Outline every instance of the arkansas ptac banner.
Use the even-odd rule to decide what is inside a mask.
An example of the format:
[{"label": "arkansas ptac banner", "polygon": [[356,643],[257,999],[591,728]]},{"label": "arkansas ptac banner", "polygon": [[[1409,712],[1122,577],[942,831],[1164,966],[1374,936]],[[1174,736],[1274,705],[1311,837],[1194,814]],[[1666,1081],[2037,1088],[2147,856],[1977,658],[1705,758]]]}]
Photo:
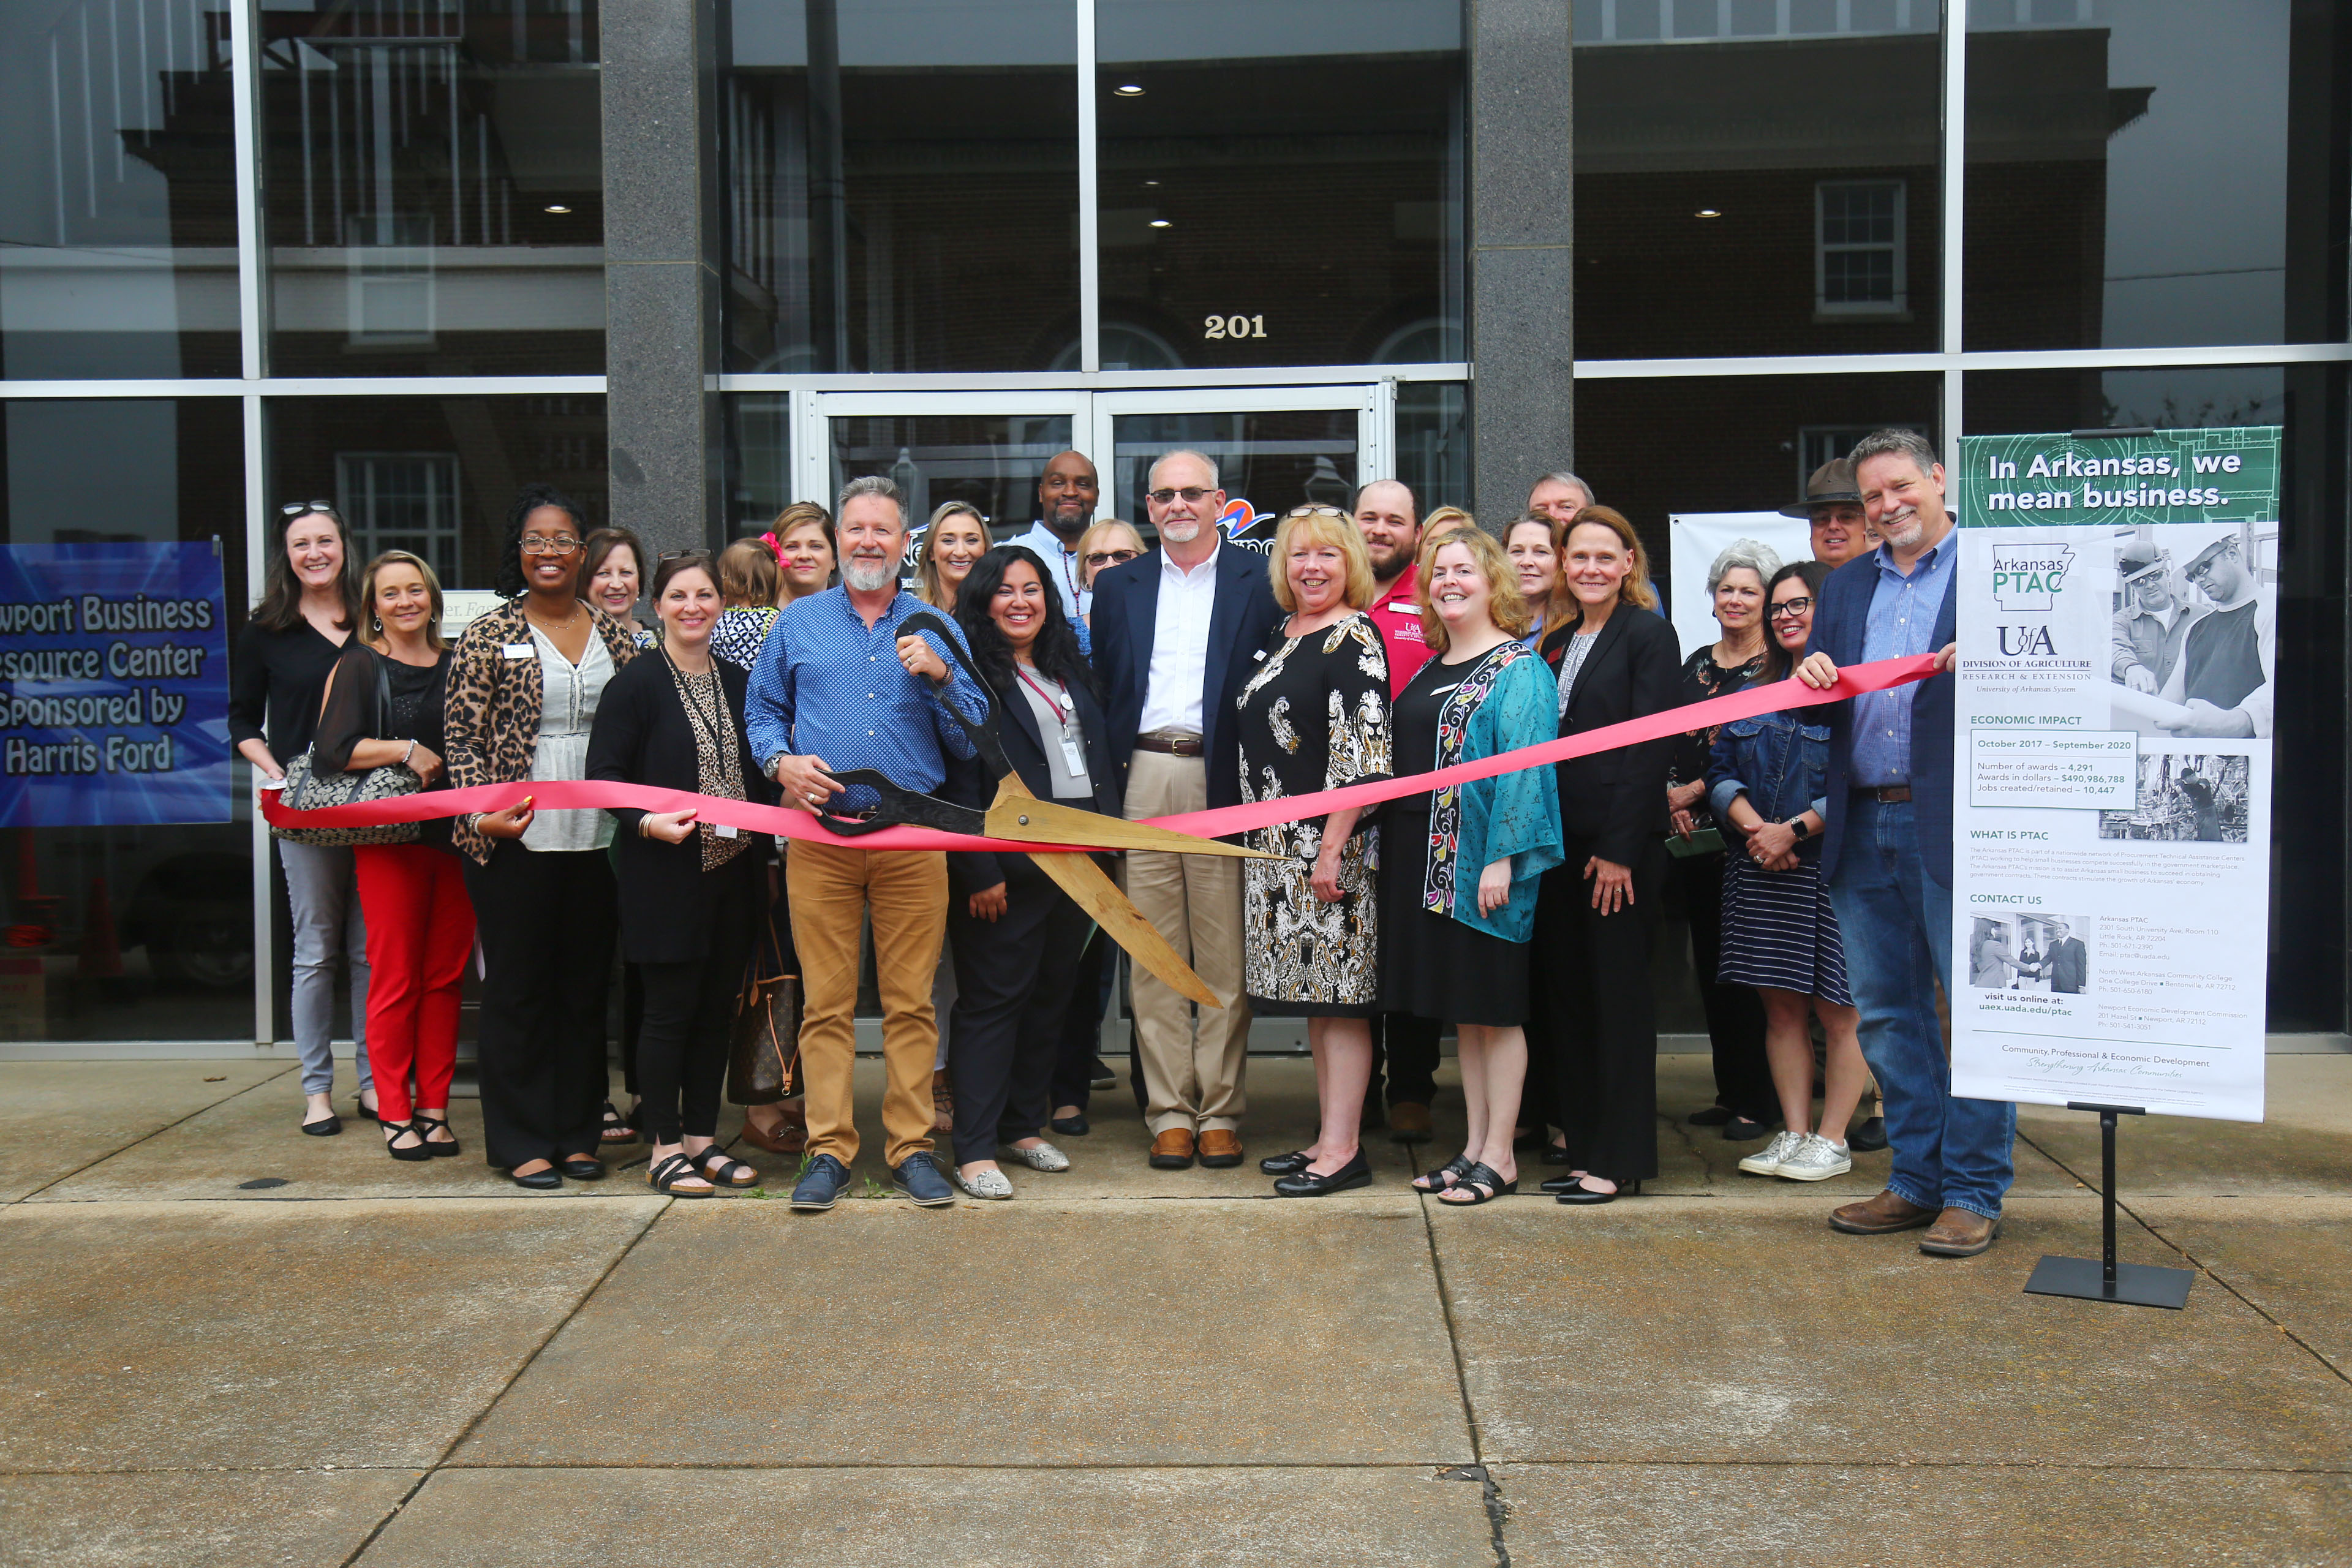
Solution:
[{"label": "arkansas ptac banner", "polygon": [[1952,1058],[1956,1094],[2058,1105],[2079,1102],[2241,1121],[2263,1120],[2273,676],[2275,672],[2280,429],[2268,426],[2105,436],[1969,437],[1960,442]]},{"label": "arkansas ptac banner", "polygon": [[214,542],[24,544],[0,547],[0,827],[227,822],[232,815],[231,755],[227,734],[227,660],[223,564]]}]

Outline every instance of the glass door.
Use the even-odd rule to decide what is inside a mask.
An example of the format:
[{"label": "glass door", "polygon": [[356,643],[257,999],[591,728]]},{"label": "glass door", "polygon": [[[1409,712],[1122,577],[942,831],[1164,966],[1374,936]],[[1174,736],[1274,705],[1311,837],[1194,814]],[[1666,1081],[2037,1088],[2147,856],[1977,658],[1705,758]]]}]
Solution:
[{"label": "glass door", "polygon": [[1083,395],[1057,394],[817,394],[805,398],[810,417],[795,445],[801,494],[823,498],[829,508],[844,484],[855,478],[878,474],[893,479],[906,497],[910,524],[924,527],[935,508],[954,500],[978,507],[997,539],[1009,538],[1026,530],[1035,517],[1035,485],[1047,461],[1064,450],[1084,447],[1087,432],[1078,405]]},{"label": "glass door", "polygon": [[1250,541],[1269,536],[1281,513],[1304,503],[1349,507],[1357,488],[1372,479],[1389,477],[1393,393],[1387,384],[1097,394],[1092,399],[1093,454],[1104,479],[1101,515],[1125,518],[1150,538],[1143,496],[1152,462],[1170,450],[1192,447],[1215,460],[1228,500],[1224,522],[1228,534]]}]

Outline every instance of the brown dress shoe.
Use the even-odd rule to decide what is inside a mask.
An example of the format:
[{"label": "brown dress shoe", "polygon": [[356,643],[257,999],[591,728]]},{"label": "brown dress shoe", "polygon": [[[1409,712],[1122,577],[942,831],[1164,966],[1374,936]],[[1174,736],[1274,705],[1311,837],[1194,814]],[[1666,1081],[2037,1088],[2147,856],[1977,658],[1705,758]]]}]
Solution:
[{"label": "brown dress shoe", "polygon": [[1937,1211],[1913,1204],[1888,1190],[1866,1201],[1847,1205],[1833,1211],[1828,1222],[1832,1228],[1846,1233],[1859,1235],[1888,1234],[1927,1226],[1936,1221]]},{"label": "brown dress shoe", "polygon": [[1917,1243],[1921,1253],[1951,1258],[1973,1257],[1987,1251],[2000,1233],[2001,1221],[1955,1207],[1946,1207]]},{"label": "brown dress shoe", "polygon": [[1431,1109],[1426,1105],[1413,1102],[1399,1102],[1389,1107],[1388,1121],[1391,1141],[1401,1143],[1417,1143],[1430,1141],[1433,1135]]},{"label": "brown dress shoe", "polygon": [[1231,1130],[1203,1130],[1199,1136],[1200,1164],[1205,1168],[1228,1168],[1239,1165],[1244,1158],[1243,1145],[1236,1132]]},{"label": "brown dress shoe", "polygon": [[1194,1134],[1188,1129],[1171,1128],[1158,1134],[1152,1144],[1149,1158],[1150,1166],[1161,1169],[1182,1169],[1191,1167],[1194,1159]]},{"label": "brown dress shoe", "polygon": [[743,1141],[772,1153],[795,1155],[805,1152],[806,1139],[804,1103],[799,1100],[779,1102],[783,1119],[771,1130],[763,1130],[747,1116],[740,1134]]}]

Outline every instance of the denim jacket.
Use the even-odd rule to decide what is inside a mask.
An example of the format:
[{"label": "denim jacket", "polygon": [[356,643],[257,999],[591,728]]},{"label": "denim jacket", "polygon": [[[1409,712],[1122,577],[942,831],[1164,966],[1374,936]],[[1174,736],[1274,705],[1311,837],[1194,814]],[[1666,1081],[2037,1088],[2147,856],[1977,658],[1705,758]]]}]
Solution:
[{"label": "denim jacket", "polygon": [[[1801,712],[1775,711],[1722,725],[1714,742],[1706,778],[1709,802],[1717,819],[1728,825],[1727,807],[1743,792],[1753,808],[1770,823],[1789,820],[1810,807],[1827,821],[1825,788],[1830,726],[1803,722]],[[1806,840],[1801,848],[1818,853],[1819,837]]]}]

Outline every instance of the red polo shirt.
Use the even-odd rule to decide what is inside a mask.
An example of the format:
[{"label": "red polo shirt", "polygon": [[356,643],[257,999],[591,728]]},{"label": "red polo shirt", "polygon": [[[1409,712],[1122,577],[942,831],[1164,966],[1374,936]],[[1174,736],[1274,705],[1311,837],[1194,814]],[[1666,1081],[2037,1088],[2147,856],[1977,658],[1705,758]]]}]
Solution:
[{"label": "red polo shirt", "polygon": [[1400,693],[1431,655],[1421,623],[1416,598],[1417,562],[1377,594],[1369,612],[1381,637],[1387,658],[1392,697]]}]

